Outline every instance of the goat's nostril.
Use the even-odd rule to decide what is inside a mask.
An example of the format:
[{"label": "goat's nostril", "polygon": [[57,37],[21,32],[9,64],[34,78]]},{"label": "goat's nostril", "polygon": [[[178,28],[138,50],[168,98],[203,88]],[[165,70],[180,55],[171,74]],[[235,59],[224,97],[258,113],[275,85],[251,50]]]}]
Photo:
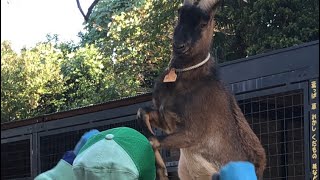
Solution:
[{"label": "goat's nostril", "polygon": [[176,43],[174,44],[175,48],[180,49],[184,48],[185,46],[185,44],[181,43],[182,44],[178,43]]}]

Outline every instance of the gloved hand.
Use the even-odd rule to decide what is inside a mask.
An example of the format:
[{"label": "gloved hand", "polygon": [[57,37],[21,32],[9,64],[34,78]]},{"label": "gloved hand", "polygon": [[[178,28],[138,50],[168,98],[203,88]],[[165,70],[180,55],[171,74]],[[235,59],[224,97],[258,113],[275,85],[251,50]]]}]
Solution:
[{"label": "gloved hand", "polygon": [[62,159],[71,165],[72,165],[74,160],[76,156],[73,151],[67,151],[64,155]]},{"label": "gloved hand", "polygon": [[249,162],[246,162],[241,161],[237,162],[231,162],[222,167],[219,174],[215,174],[212,176],[212,180],[257,180],[257,177],[255,172],[255,168],[253,164]]},{"label": "gloved hand", "polygon": [[91,136],[92,136],[99,133],[99,131],[95,129],[89,131],[85,133],[84,133],[76,145],[74,149],[74,154],[76,155],[78,154],[80,150]]}]

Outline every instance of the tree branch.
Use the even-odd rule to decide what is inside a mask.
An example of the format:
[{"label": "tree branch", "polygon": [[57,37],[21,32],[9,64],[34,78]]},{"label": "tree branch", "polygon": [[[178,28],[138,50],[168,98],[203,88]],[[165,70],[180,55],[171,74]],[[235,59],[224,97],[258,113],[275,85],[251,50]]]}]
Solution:
[{"label": "tree branch", "polygon": [[87,19],[89,19],[90,15],[91,14],[94,7],[99,1],[100,0],[94,0],[94,1],[90,6],[88,9],[87,13],[86,17],[87,15]]},{"label": "tree branch", "polygon": [[80,11],[80,12],[84,18],[87,23],[87,19],[86,16],[83,11],[80,4],[79,0],[76,0],[78,8]]},{"label": "tree branch", "polygon": [[90,6],[88,9],[87,14],[84,13],[80,4],[80,1],[78,0],[76,0],[78,8],[80,12],[84,18],[85,22],[88,22],[90,16],[94,7],[99,1],[100,0],[94,0],[94,1]]}]

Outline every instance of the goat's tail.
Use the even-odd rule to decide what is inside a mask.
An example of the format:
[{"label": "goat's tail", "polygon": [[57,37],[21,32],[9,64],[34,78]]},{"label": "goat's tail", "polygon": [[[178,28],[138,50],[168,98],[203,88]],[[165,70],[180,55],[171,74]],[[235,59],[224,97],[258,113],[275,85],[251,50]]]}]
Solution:
[{"label": "goat's tail", "polygon": [[264,170],[266,165],[266,156],[265,151],[261,144],[261,143],[258,138],[255,134],[250,127],[241,110],[239,107],[237,102],[233,95],[232,97],[231,95],[231,104],[234,118],[235,118],[238,131],[239,138],[244,148],[244,152],[248,155],[249,161],[251,161],[255,166],[257,175],[259,179],[262,179]]}]

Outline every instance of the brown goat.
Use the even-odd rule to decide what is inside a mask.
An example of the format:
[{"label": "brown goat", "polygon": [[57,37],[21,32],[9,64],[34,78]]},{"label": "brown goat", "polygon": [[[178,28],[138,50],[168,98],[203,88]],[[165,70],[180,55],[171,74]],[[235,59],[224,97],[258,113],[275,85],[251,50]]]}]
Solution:
[{"label": "brown goat", "polygon": [[173,43],[173,58],[170,63],[168,69],[160,77],[156,83],[153,93],[153,103],[152,107],[148,107],[138,110],[138,120],[145,122],[144,128],[148,128],[152,132],[151,126],[159,128],[168,134],[162,141],[153,136],[149,139],[155,150],[158,168],[157,171],[159,179],[167,179],[165,166],[158,151],[159,148],[180,148],[180,157],[178,169],[179,176],[181,180],[194,179],[209,179],[212,174],[219,171],[221,167],[230,161],[251,161],[255,166],[257,175],[261,180],[265,167],[266,159],[264,150],[259,140],[248,124],[233,95],[227,91],[223,84],[218,78],[216,72],[216,66],[213,58],[209,54],[212,41],[214,25],[214,15],[217,7],[216,3],[206,10],[202,9],[192,4],[182,6],[179,10],[179,20],[174,32]]}]

